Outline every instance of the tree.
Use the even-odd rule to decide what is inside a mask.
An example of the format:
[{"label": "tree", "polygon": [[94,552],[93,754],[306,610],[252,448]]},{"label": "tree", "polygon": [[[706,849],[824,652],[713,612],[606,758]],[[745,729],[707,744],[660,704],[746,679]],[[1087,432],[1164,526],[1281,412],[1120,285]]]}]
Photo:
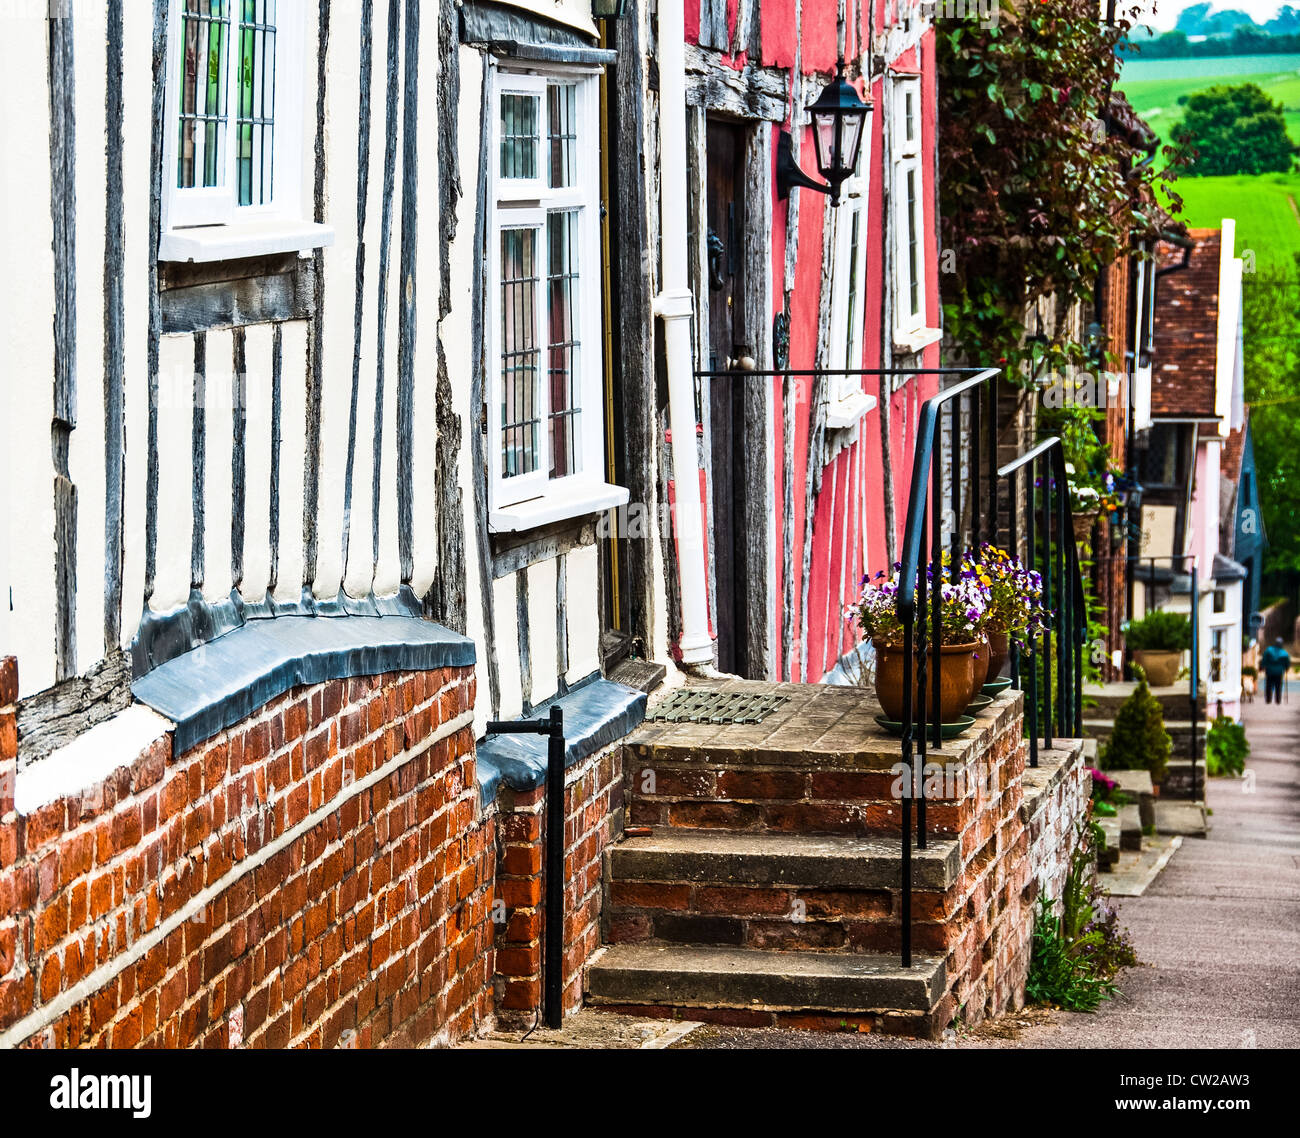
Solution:
[{"label": "tree", "polygon": [[1194,149],[1196,153],[1187,173],[1196,176],[1255,174],[1290,171],[1299,148],[1288,138],[1282,106],[1269,98],[1259,86],[1249,83],[1236,86],[1218,85],[1192,95],[1187,100],[1184,116],[1176,137],[1181,146]]},{"label": "tree", "polygon": [[1205,22],[1212,6],[1210,2],[1201,2],[1189,6],[1183,9],[1176,20],[1175,29],[1187,35],[1206,35]]},{"label": "tree", "polygon": [[1243,278],[1243,353],[1245,396],[1251,410],[1251,424],[1265,534],[1269,540],[1265,567],[1274,588],[1292,596],[1300,569],[1300,497],[1295,490],[1300,484],[1300,271],[1271,270]]}]

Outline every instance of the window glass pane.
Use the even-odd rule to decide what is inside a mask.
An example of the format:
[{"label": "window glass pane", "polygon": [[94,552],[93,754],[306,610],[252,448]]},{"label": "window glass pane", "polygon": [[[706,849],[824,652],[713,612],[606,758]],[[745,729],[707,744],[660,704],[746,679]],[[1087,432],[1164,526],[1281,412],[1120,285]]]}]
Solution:
[{"label": "window glass pane", "polygon": [[532,179],[537,177],[540,101],[539,96],[506,93],[501,96],[501,139],[500,176],[504,178]]},{"label": "window glass pane", "polygon": [[[861,367],[861,357],[855,350],[860,321],[858,293],[861,212],[860,208],[853,208],[851,215],[849,233],[846,318],[845,335],[844,368]],[[841,377],[840,389],[850,393],[854,387],[861,387],[856,377]]]},{"label": "window glass pane", "polygon": [[268,204],[272,199],[275,84],[275,0],[240,0],[239,57],[237,80],[237,170],[238,204],[242,206]]},{"label": "window glass pane", "polygon": [[547,219],[548,264],[547,273],[548,309],[548,377],[550,401],[551,477],[561,477],[581,470],[580,429],[581,400],[579,362],[580,346],[575,311],[578,300],[578,210],[552,211]]},{"label": "window glass pane", "polygon": [[548,117],[549,185],[553,188],[573,187],[576,178],[576,86],[572,84],[553,84],[548,87]]},{"label": "window glass pane", "polygon": [[214,187],[224,184],[226,89],[230,19],[229,0],[184,0],[181,29],[181,58],[177,188]]},{"label": "window glass pane", "polygon": [[538,229],[503,229],[501,236],[501,407],[502,443],[501,476],[505,478],[535,472],[539,467],[540,398],[539,379],[539,348],[537,343]]},{"label": "window glass pane", "polygon": [[908,168],[906,174],[906,202],[908,235],[907,244],[908,284],[908,311],[910,316],[916,316],[920,311],[919,282],[918,278],[919,246],[919,237],[917,219],[917,171],[914,165]]}]

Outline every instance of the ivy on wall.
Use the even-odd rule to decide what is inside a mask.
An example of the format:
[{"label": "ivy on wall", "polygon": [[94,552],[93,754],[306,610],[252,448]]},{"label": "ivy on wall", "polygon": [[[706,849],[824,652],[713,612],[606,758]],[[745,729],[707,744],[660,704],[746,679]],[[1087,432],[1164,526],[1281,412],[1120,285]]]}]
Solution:
[{"label": "ivy on wall", "polygon": [[[1099,273],[1127,249],[1132,230],[1148,227],[1155,200],[1151,185],[1159,177],[1125,133],[1107,129],[1107,112],[1120,65],[1113,48],[1131,27],[1136,7],[1117,16],[1113,26],[1099,21],[1096,0],[1042,0],[1013,6],[1005,0],[996,27],[965,20],[937,21],[941,242],[948,256],[941,282],[946,330],[971,364],[1000,367],[1024,384],[1028,375],[1088,366],[1087,347],[1069,337],[1064,318],[1077,302],[1092,303]],[[1043,339],[1026,340],[1025,313],[1034,300],[1055,297],[1056,326],[1042,329]],[[1166,146],[1168,165],[1178,165],[1177,151]]]}]

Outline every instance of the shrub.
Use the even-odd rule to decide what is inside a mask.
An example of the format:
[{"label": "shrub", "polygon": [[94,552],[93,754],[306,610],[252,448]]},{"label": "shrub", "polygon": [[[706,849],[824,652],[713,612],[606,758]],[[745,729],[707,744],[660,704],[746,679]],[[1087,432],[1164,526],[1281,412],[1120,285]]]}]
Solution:
[{"label": "shrub", "polygon": [[1109,740],[1101,755],[1103,770],[1147,769],[1154,783],[1163,781],[1173,742],[1164,726],[1161,704],[1151,693],[1145,677],[1140,668],[1135,668],[1139,677],[1138,685],[1117,712]]},{"label": "shrub", "polygon": [[1251,749],[1246,739],[1244,726],[1225,715],[1218,715],[1211,724],[1206,735],[1206,770],[1209,777],[1243,774],[1245,760]]},{"label": "shrub", "polygon": [[1163,611],[1153,611],[1141,620],[1130,622],[1125,631],[1125,640],[1128,647],[1133,650],[1182,652],[1190,648],[1192,631],[1189,618],[1185,614]]}]

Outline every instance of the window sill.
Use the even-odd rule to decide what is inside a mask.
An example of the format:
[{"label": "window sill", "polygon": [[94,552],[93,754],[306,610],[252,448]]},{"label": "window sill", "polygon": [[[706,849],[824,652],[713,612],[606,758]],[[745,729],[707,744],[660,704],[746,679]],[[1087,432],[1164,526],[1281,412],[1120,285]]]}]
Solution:
[{"label": "window sill", "polygon": [[488,531],[495,533],[518,532],[624,505],[629,501],[629,489],[600,482],[590,482],[549,492],[535,498],[489,510]]},{"label": "window sill", "polygon": [[895,331],[893,338],[895,352],[913,354],[939,341],[942,337],[942,329],[936,328],[924,327],[911,332],[905,332]]},{"label": "window sill", "polygon": [[159,260],[166,262],[211,262],[289,252],[303,252],[332,245],[335,233],[331,227],[310,222],[292,222],[277,218],[246,221],[228,225],[203,226],[169,230],[160,237]]},{"label": "window sill", "polygon": [[844,399],[832,402],[828,406],[826,420],[826,429],[849,429],[857,426],[862,417],[877,406],[879,400],[864,392],[856,392]]}]

